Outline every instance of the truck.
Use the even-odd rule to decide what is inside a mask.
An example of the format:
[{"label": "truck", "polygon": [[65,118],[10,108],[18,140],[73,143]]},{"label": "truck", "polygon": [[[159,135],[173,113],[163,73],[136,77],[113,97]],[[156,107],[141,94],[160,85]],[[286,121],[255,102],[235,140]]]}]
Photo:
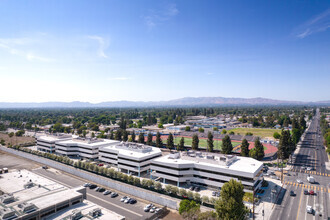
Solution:
[{"label": "truck", "polygon": [[308,176],[307,179],[308,182],[311,183],[315,183],[315,181],[314,177],[310,176]]}]

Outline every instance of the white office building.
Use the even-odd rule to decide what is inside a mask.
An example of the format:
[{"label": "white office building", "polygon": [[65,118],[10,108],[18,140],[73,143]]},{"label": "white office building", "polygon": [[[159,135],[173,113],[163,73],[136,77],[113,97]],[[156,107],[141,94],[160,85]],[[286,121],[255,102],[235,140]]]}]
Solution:
[{"label": "white office building", "polygon": [[77,137],[79,138],[74,138],[69,140],[61,141],[55,143],[56,154],[64,155],[65,156],[82,158],[93,159],[97,159],[99,156],[99,149],[103,147],[114,145],[119,143],[119,141],[110,140],[106,139],[95,139],[97,138],[91,139],[83,138]]},{"label": "white office building", "polygon": [[151,178],[161,178],[164,183],[171,183],[176,184],[179,186],[183,184],[192,185],[198,185],[216,188],[222,187],[224,183],[228,182],[231,178],[242,182],[246,191],[252,191],[254,187],[256,189],[261,185],[263,163],[252,158],[246,157],[242,157],[231,155],[224,155],[209,153],[196,152],[190,151],[167,155],[153,160],[151,167]]},{"label": "white office building", "polygon": [[38,137],[37,138],[37,148],[38,150],[50,153],[55,153],[55,142],[63,141],[65,140],[69,140],[73,137],[71,135],[67,135],[59,134],[57,135],[42,135]]},{"label": "white office building", "polygon": [[109,146],[104,147],[99,150],[99,160],[104,162],[113,164],[117,166],[119,170],[123,172],[127,171],[127,173],[136,173],[139,177],[142,172],[149,172],[151,162],[156,158],[162,156],[161,150],[158,148],[136,143],[125,142],[121,142],[121,143]]}]

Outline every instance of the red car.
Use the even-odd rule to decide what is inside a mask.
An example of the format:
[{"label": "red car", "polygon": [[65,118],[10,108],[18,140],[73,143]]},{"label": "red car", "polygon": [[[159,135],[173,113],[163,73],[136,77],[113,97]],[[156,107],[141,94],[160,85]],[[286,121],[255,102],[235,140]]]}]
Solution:
[{"label": "red car", "polygon": [[104,166],[104,164],[100,163],[102,164],[98,164],[98,166]]},{"label": "red car", "polygon": [[311,195],[315,195],[314,191],[312,190],[310,190],[309,193]]}]

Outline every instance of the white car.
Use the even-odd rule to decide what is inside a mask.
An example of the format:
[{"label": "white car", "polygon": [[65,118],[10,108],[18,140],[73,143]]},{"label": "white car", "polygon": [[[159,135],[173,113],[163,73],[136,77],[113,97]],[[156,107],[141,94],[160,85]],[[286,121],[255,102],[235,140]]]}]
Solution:
[{"label": "white car", "polygon": [[89,183],[86,183],[82,186],[87,187],[88,187],[92,184]]},{"label": "white car", "polygon": [[156,209],[156,207],[152,207],[149,212],[152,213],[154,213]]},{"label": "white car", "polygon": [[313,210],[312,206],[308,206],[308,204],[306,208],[307,213],[312,214],[313,214]]},{"label": "white car", "polygon": [[129,197],[125,196],[123,197],[122,197],[120,201],[123,202]]},{"label": "white car", "polygon": [[153,204],[149,204],[145,206],[144,209],[145,212],[149,212],[150,210],[153,206]]},{"label": "white car", "polygon": [[130,198],[128,196],[124,202],[125,204],[126,202],[126,204],[130,202]]},{"label": "white car", "polygon": [[311,171],[313,169],[311,167],[307,167],[307,171]]},{"label": "white car", "polygon": [[304,182],[299,179],[297,179],[297,181],[300,185],[301,184],[303,183]]},{"label": "white car", "polygon": [[103,192],[103,195],[107,195],[111,193],[111,191],[109,190],[105,190],[107,191]]}]

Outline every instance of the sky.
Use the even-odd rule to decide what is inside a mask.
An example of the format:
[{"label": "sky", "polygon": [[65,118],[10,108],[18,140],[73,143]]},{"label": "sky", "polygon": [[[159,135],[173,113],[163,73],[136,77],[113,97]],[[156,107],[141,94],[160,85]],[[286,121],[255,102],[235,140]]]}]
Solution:
[{"label": "sky", "polygon": [[69,0],[33,0],[0,0],[0,98],[0,102],[8,102],[87,101],[93,103],[124,100],[135,101],[158,101],[189,97],[234,97],[249,98],[260,97],[284,100],[311,101],[330,100],[330,1],[324,0],[315,1],[293,0],[288,1],[222,0],[182,0],[178,1],[162,0],[106,0]]}]

